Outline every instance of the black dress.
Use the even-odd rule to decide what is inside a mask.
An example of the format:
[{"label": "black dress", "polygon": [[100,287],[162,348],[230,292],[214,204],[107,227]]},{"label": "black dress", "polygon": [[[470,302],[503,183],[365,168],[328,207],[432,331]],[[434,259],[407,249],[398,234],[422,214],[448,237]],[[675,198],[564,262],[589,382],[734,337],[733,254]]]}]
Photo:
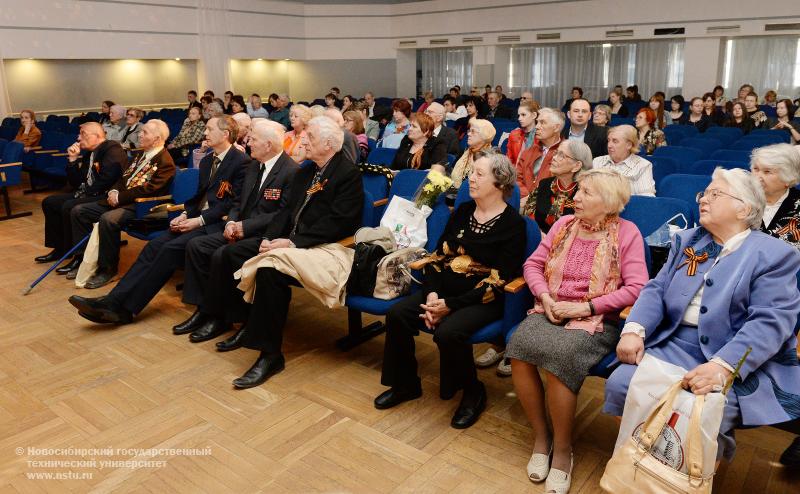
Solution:
[{"label": "black dress", "polygon": [[[520,274],[525,252],[525,222],[515,209],[509,206],[498,216],[482,224],[476,224],[473,216],[476,206],[474,201],[468,201],[454,211],[438,244],[436,253],[444,259],[427,264],[424,269],[425,278],[423,288],[392,307],[386,316],[386,335],[381,383],[399,390],[415,389],[419,384],[414,338],[424,326],[419,316],[423,312],[420,306],[431,292],[436,292],[451,311],[436,328],[433,338],[439,348],[440,358],[440,393],[442,397],[451,397],[457,390],[471,388],[478,383],[470,340],[471,334],[503,316],[503,285]],[[466,263],[450,262],[459,255],[472,257],[466,274],[461,267]]]},{"label": "black dress", "polygon": [[777,238],[781,239],[800,250],[800,217],[800,190],[790,187],[788,195],[781,204],[778,210],[769,225],[765,225],[762,220],[761,231]]},{"label": "black dress", "polygon": [[724,127],[739,128],[742,132],[743,135],[747,135],[754,129],[753,120],[745,116],[739,124],[733,118],[729,118],[724,121],[723,126]]},{"label": "black dress", "polygon": [[[433,164],[439,164],[447,168],[448,164],[447,151],[445,142],[437,137],[431,136],[424,145],[420,163],[417,169],[425,170],[430,168]],[[413,168],[412,163],[413,155],[410,151],[413,143],[409,137],[405,135],[401,142],[391,166],[391,170],[401,170],[409,168]]]},{"label": "black dress", "polygon": [[686,112],[680,118],[678,123],[681,125],[692,125],[698,129],[699,133],[703,133],[710,127],[714,125],[711,118],[704,112],[701,116],[700,120],[693,122],[690,119],[690,113]]}]

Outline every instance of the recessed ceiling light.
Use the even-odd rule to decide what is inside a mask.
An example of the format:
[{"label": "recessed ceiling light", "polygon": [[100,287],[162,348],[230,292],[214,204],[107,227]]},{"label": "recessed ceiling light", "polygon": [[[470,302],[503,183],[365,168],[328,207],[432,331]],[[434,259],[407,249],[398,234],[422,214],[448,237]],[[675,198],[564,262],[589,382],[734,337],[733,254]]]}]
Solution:
[{"label": "recessed ceiling light", "polygon": [[176,61],[181,61],[181,58],[177,57],[173,59]]},{"label": "recessed ceiling light", "polygon": [[291,58],[285,58],[284,61],[291,61]]},{"label": "recessed ceiling light", "polygon": [[257,61],[263,61],[263,59],[262,58],[258,58]]}]

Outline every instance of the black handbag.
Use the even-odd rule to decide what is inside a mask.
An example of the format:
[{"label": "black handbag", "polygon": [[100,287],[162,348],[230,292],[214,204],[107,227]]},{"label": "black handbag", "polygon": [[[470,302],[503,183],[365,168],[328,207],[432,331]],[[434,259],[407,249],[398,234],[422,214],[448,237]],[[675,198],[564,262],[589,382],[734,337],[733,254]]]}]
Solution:
[{"label": "black handbag", "polygon": [[384,248],[376,244],[359,242],[355,247],[354,260],[350,275],[347,284],[347,293],[353,295],[358,295],[372,297],[374,292],[378,267],[381,260],[387,254]]}]

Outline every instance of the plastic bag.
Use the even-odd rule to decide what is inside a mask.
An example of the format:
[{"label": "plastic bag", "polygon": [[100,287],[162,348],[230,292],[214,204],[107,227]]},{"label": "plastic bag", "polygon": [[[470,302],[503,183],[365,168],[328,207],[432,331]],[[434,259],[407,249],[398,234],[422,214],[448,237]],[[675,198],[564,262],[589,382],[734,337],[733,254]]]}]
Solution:
[{"label": "plastic bag", "polygon": [[[646,243],[650,246],[660,247],[669,246],[672,238],[676,233],[684,230],[689,227],[688,221],[682,213],[678,213],[663,224],[656,230],[646,237]],[[683,219],[683,226],[682,227],[674,222],[679,219]]]},{"label": "plastic bag", "polygon": [[398,196],[394,196],[388,206],[380,222],[380,226],[390,228],[395,238],[397,249],[401,249],[409,247],[424,247],[427,242],[427,218],[432,213],[432,209],[426,206],[418,208],[410,201]]}]

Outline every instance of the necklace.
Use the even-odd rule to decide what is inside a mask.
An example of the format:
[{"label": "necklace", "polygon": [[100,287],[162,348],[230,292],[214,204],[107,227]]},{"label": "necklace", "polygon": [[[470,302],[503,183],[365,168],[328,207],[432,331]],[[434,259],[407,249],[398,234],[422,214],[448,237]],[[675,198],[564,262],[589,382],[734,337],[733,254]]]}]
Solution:
[{"label": "necklace", "polygon": [[570,192],[576,188],[577,186],[577,182],[573,182],[568,186],[566,188],[562,188],[560,180],[556,178],[555,180],[556,184],[557,191],[562,192]]}]

